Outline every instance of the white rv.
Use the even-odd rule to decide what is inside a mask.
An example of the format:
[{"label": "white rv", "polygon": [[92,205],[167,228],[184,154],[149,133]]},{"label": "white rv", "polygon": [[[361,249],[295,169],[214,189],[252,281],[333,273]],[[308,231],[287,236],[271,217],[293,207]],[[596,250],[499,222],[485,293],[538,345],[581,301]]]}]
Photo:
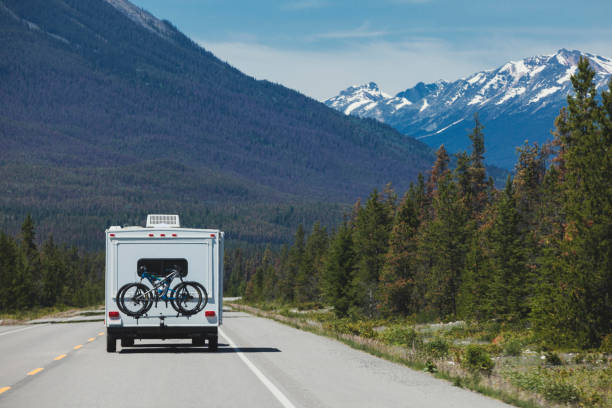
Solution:
[{"label": "white rv", "polygon": [[107,328],[107,352],[116,352],[116,341],[120,339],[122,347],[134,346],[134,339],[155,339],[190,338],[195,346],[207,346],[212,351],[216,350],[218,342],[218,328],[222,321],[223,266],[224,234],[220,230],[181,228],[178,215],[148,215],[146,227],[126,227],[112,226],[106,232],[105,317],[105,324]]}]

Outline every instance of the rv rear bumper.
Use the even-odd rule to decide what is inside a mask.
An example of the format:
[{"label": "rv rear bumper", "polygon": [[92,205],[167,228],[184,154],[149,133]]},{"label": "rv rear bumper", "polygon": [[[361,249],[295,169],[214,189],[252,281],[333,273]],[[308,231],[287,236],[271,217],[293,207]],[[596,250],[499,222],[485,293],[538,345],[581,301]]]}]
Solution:
[{"label": "rv rear bumper", "polygon": [[150,326],[148,327],[108,327],[107,332],[108,336],[119,338],[150,339],[166,339],[189,338],[210,338],[217,337],[218,333],[218,326],[201,326],[197,327],[181,326],[177,327],[159,326]]}]

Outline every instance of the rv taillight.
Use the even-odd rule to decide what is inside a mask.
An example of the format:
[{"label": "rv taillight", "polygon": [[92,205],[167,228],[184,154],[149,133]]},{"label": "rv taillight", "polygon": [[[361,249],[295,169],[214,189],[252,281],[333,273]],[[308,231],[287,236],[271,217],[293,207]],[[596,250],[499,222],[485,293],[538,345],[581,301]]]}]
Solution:
[{"label": "rv taillight", "polygon": [[120,318],[119,312],[117,311],[110,311],[109,314],[109,318],[115,320]]},{"label": "rv taillight", "polygon": [[215,234],[210,234],[210,237],[214,238],[215,236]]},{"label": "rv taillight", "polygon": [[205,316],[208,317],[215,317],[216,314],[215,311],[205,311]]},{"label": "rv taillight", "polygon": [[116,234],[112,233],[108,235],[110,235],[110,237],[115,237],[115,235]]},{"label": "rv taillight", "polygon": [[154,234],[151,233],[147,235],[150,237],[154,237]]},{"label": "rv taillight", "polygon": [[178,234],[174,233],[173,232],[172,237],[177,237],[177,235]]}]

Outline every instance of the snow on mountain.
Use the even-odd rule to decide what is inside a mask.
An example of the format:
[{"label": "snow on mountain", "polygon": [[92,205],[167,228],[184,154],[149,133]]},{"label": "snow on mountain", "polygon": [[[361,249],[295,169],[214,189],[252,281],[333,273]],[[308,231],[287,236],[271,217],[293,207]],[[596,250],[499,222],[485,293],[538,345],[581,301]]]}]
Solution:
[{"label": "snow on mountain", "polygon": [[542,142],[549,139],[554,120],[572,88],[570,77],[575,73],[580,56],[587,57],[596,73],[595,80],[598,89],[606,87],[612,74],[612,59],[578,51],[561,49],[556,54],[531,57],[518,61],[511,61],[496,69],[478,72],[468,77],[451,82],[440,81],[429,84],[420,83],[392,97],[381,91],[375,83],[350,87],[324,103],[347,114],[378,119],[396,128],[405,134],[418,138],[434,147],[443,143],[451,150],[462,150],[469,146],[468,132],[473,125],[473,115],[477,111],[485,127],[489,162],[510,168],[516,160],[515,148],[526,140]]},{"label": "snow on mountain", "polygon": [[169,38],[171,34],[171,31],[166,24],[145,10],[136,6],[127,0],[104,0],[107,2],[125,15],[133,21],[145,28],[165,38]]}]

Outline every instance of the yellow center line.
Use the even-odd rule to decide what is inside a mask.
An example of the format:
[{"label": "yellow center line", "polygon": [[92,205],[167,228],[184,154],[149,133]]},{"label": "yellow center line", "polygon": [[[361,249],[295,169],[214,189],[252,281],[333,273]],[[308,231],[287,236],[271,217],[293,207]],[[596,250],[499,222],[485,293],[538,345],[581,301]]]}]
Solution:
[{"label": "yellow center line", "polygon": [[37,368],[33,370],[26,374],[30,376],[31,376],[36,374],[42,371],[43,370],[45,369],[43,368]]},{"label": "yellow center line", "polygon": [[60,355],[54,358],[55,361],[63,359],[65,356],[66,358],[66,354],[61,354],[63,355]]},{"label": "yellow center line", "polygon": [[84,347],[82,345],[78,345],[74,347],[74,350],[77,350],[81,348],[82,347]]},{"label": "yellow center line", "polygon": [[91,338],[90,339],[89,337],[88,342],[91,342],[95,340],[95,338],[93,337]]},{"label": "yellow center line", "polygon": [[99,331],[98,336],[103,336],[104,334],[104,332],[100,332]]},{"label": "yellow center line", "polygon": [[11,389],[11,387],[9,386],[4,387],[0,388],[0,394],[1,394]]}]

